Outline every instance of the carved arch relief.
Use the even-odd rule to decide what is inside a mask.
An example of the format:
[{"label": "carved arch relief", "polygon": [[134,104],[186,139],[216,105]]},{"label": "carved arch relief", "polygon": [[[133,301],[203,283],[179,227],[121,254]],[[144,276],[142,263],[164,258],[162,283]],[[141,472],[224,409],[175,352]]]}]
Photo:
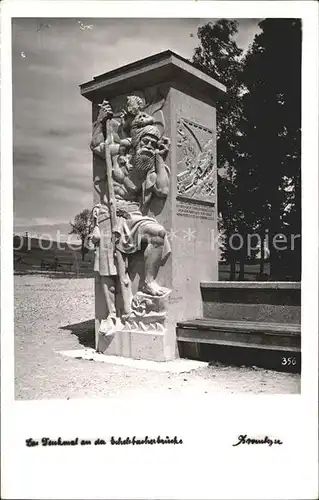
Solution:
[{"label": "carved arch relief", "polygon": [[177,195],[200,201],[211,201],[216,192],[217,172],[215,143],[214,138],[213,131],[204,126],[185,118],[181,117],[177,121]]}]

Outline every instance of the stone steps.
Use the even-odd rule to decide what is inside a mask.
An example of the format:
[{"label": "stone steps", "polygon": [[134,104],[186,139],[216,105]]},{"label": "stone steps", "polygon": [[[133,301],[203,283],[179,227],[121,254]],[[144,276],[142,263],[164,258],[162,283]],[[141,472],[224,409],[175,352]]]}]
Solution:
[{"label": "stone steps", "polygon": [[275,369],[283,369],[291,371],[300,371],[301,357],[301,341],[300,324],[287,324],[271,322],[236,321],[205,318],[188,321],[178,322],[176,330],[180,356],[198,359],[217,360],[222,360],[236,364],[258,365]]},{"label": "stone steps", "polygon": [[250,321],[283,323],[300,323],[301,319],[301,290],[300,283],[276,282],[201,282],[201,293],[203,309],[203,317],[206,318]]},{"label": "stone steps", "polygon": [[218,360],[222,359],[226,361],[230,358],[233,363],[241,364],[243,359],[249,365],[267,365],[268,360],[274,369],[291,368],[295,371],[299,371],[301,362],[301,283],[277,282],[201,282],[201,292],[203,317],[179,322],[176,329],[178,346],[180,355],[197,359]]},{"label": "stone steps", "polygon": [[300,326],[296,324],[284,324],[280,323],[245,321],[240,321],[205,319],[196,319],[192,321],[177,322],[177,340],[180,342],[194,341],[204,343],[208,343],[224,345],[230,345],[247,346],[268,349],[284,349],[291,348],[300,352],[300,342],[301,338],[300,331]]},{"label": "stone steps", "polygon": [[[246,345],[260,349],[279,350],[290,348],[292,350],[300,350],[301,340],[300,324],[301,320],[301,284],[296,282],[201,282],[201,290],[203,309],[203,319],[198,319],[181,323],[179,325],[183,332],[179,332],[180,338],[187,339],[197,336],[200,342],[214,344],[239,346]],[[191,333],[191,329],[195,329],[197,333]]]}]

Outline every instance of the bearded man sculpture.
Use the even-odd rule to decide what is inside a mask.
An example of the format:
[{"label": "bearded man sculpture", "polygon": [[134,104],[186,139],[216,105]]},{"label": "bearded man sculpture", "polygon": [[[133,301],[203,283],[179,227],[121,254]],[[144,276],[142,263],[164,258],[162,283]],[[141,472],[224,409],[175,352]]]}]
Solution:
[{"label": "bearded man sculpture", "polygon": [[[132,300],[127,257],[139,251],[144,252],[145,279],[140,285],[140,291],[147,297],[163,297],[167,291],[158,285],[156,278],[160,266],[170,253],[170,245],[164,228],[153,218],[145,214],[153,196],[164,198],[168,195],[170,170],[165,162],[169,149],[169,139],[162,136],[161,127],[152,116],[144,112],[145,102],[138,96],[129,96],[119,121],[113,118],[113,111],[108,101],[103,101],[96,121],[93,126],[91,146],[93,153],[110,162],[112,189],[106,185],[105,195],[101,192],[101,202],[93,208],[94,226],[91,239],[96,248],[94,270],[99,273],[108,316],[102,320],[99,333],[111,335],[118,327],[117,316],[130,316],[132,309]],[[116,221],[115,228],[111,211],[115,204]]]}]

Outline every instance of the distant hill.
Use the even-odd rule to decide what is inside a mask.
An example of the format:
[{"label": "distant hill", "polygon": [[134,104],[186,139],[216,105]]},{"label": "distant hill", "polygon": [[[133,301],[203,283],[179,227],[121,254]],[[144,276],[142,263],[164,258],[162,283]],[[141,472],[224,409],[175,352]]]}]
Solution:
[{"label": "distant hill", "polygon": [[24,238],[17,235],[13,237],[14,261],[14,269],[16,273],[23,272],[21,273],[37,272],[54,270],[54,263],[57,263],[56,272],[66,272],[76,274],[93,275],[94,250],[90,250],[85,256],[83,262],[80,250],[80,243],[73,243],[71,248],[65,243],[41,239],[41,243],[38,238]]},{"label": "distant hill", "polygon": [[26,231],[28,232],[31,237],[38,238],[43,235],[44,237],[49,235],[53,240],[61,239],[65,240],[68,236],[70,231],[70,223],[58,223],[56,224],[40,224],[28,225],[28,227],[24,226],[14,225],[14,233],[18,235],[18,234],[25,235]]}]

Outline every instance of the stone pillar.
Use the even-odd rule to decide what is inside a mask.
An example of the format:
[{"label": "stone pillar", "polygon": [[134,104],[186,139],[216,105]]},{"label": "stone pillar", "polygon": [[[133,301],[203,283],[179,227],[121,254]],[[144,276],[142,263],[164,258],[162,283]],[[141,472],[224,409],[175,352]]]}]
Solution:
[{"label": "stone pillar", "polygon": [[[164,226],[169,236],[172,253],[159,272],[157,283],[172,291],[156,305],[167,310],[166,322],[154,330],[145,329],[138,322],[132,330],[124,329],[108,340],[99,338],[98,329],[104,313],[104,305],[98,279],[96,277],[96,315],[97,349],[108,354],[162,361],[179,357],[176,342],[176,321],[202,317],[200,281],[218,281],[217,214],[216,102],[224,97],[227,88],[195,67],[187,61],[171,51],[166,51],[98,76],[91,81],[81,85],[81,94],[92,102],[93,122],[96,118],[99,104],[105,99],[111,103],[115,116],[121,112],[126,95],[138,95],[145,99],[147,113],[164,118],[166,135],[171,139],[171,148],[166,162],[171,171],[169,194],[166,199],[153,199],[148,213]],[[132,276],[133,292],[137,292],[140,276],[141,256],[137,255]],[[104,163],[94,157],[93,166],[93,180],[103,178]],[[100,201],[99,194],[94,189],[94,204]]]}]

